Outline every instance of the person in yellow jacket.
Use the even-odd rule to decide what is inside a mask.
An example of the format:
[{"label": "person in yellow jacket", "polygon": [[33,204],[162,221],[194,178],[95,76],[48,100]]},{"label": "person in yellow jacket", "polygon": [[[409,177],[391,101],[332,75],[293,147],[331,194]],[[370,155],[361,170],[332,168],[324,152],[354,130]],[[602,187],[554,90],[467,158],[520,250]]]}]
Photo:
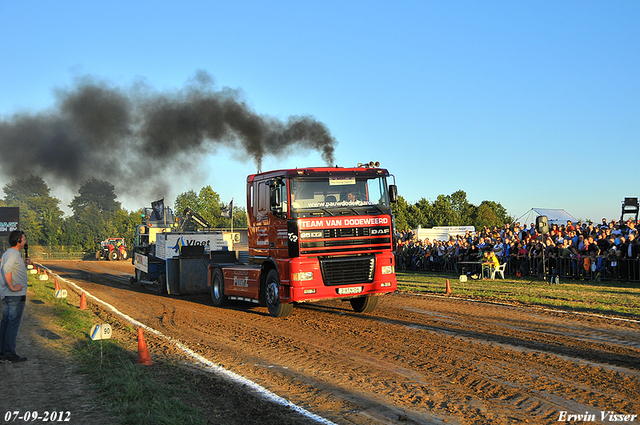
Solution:
[{"label": "person in yellow jacket", "polygon": [[485,276],[485,270],[488,274],[487,278],[490,278],[494,270],[498,268],[500,264],[499,260],[494,251],[485,251],[482,265],[483,275],[483,279]]}]

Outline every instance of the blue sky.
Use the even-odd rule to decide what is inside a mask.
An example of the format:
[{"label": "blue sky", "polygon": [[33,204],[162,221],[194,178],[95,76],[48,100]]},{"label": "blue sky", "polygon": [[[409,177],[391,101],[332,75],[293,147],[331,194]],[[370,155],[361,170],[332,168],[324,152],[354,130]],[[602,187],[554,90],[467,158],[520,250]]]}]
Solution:
[{"label": "blue sky", "polygon": [[[142,80],[159,91],[179,90],[201,69],[213,76],[216,87],[238,89],[255,112],[284,120],[292,115],[310,115],[325,124],[337,141],[335,160],[341,167],[376,159],[395,176],[400,194],[411,203],[464,189],[468,200],[476,205],[485,200],[500,202],[516,219],[533,207],[562,208],[579,219],[619,218],[624,197],[640,197],[640,176],[636,164],[640,133],[640,1],[607,2],[343,1],[193,1],[171,2],[1,1],[0,6],[0,119],[9,120],[14,113],[44,113],[55,103],[56,91],[73,86],[75,78],[90,75],[122,88]],[[245,176],[256,171],[254,163],[229,149],[199,155],[165,195],[171,205],[176,194],[210,185],[226,203],[233,197],[237,205],[244,205]],[[324,165],[318,152],[293,152],[285,158],[265,157],[262,169]],[[153,198],[129,192],[118,197],[129,210],[149,205]],[[75,194],[47,180],[54,194],[67,205]]]}]

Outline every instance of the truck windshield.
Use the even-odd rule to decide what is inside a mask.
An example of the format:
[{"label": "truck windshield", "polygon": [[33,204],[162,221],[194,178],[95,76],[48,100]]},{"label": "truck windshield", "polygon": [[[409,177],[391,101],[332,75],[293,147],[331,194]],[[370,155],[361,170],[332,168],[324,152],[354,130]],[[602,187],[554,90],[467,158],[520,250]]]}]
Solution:
[{"label": "truck windshield", "polygon": [[325,177],[323,178],[304,179],[292,178],[289,186],[292,211],[301,211],[315,209],[327,210],[375,206],[387,210],[390,206],[385,177],[366,178],[362,177]]}]

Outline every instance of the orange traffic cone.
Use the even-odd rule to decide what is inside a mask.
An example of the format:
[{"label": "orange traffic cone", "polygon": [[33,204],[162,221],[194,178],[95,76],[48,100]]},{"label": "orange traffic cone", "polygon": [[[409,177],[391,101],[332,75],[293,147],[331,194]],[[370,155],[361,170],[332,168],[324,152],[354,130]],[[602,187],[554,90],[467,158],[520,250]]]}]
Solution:
[{"label": "orange traffic cone", "polygon": [[60,287],[58,283],[57,278],[55,280],[55,286],[54,288],[56,292],[61,289],[60,288]]},{"label": "orange traffic cone", "polygon": [[452,289],[451,288],[449,279],[446,279],[446,294],[449,295],[452,293]]},{"label": "orange traffic cone", "polygon": [[86,310],[87,306],[86,297],[84,292],[82,292],[80,303],[80,309],[82,310]]},{"label": "orange traffic cone", "polygon": [[142,328],[138,328],[138,364],[146,365],[150,365],[152,364],[148,350],[144,339],[143,332]]}]

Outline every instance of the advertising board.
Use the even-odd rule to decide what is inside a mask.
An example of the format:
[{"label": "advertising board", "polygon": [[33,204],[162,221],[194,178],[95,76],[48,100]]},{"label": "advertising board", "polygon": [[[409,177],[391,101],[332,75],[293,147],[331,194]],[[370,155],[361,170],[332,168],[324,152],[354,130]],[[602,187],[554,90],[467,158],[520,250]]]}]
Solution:
[{"label": "advertising board", "polygon": [[214,234],[198,233],[190,234],[168,233],[163,233],[157,235],[156,242],[156,257],[165,260],[169,258],[173,258],[179,255],[183,246],[203,246],[205,253],[212,251],[229,250],[229,244],[224,239],[223,234]]},{"label": "advertising board", "polygon": [[19,207],[0,207],[0,236],[4,237],[8,236],[10,232],[14,231],[19,229]]}]

